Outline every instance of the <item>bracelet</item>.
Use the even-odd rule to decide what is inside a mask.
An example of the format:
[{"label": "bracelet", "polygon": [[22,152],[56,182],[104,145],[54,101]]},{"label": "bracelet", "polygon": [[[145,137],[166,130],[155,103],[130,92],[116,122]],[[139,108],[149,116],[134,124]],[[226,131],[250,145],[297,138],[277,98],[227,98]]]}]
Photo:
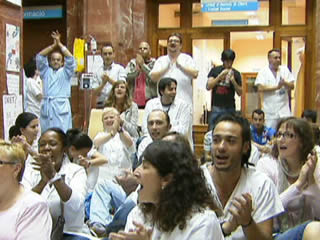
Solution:
[{"label": "bracelet", "polygon": [[59,173],[56,173],[54,177],[48,181],[49,185],[50,185],[59,180],[63,178],[62,177]]},{"label": "bracelet", "polygon": [[246,228],[250,226],[252,224],[253,220],[253,219],[251,216],[249,223],[244,225],[240,225],[243,227],[241,228]]}]

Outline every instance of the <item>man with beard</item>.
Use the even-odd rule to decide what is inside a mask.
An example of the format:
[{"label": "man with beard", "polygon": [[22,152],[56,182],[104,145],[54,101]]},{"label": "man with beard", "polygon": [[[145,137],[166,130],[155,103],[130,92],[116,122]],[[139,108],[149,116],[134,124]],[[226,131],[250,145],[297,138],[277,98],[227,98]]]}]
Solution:
[{"label": "man with beard", "polygon": [[[47,47],[37,54],[36,59],[37,68],[40,72],[40,76],[43,81],[43,102],[40,113],[40,123],[42,132],[44,132],[48,129],[54,127],[59,127],[65,132],[72,127],[72,123],[71,108],[69,100],[71,93],[71,78],[74,73],[75,65],[75,60],[70,52],[61,42],[61,34],[57,31],[52,33],[51,36],[53,39],[53,44]],[[50,61],[50,66],[48,62],[48,56],[51,52]],[[55,51],[56,47],[60,49],[60,51]],[[64,65],[63,56],[65,60],[65,64]]]},{"label": "man with beard", "polygon": [[98,69],[96,75],[95,73],[94,80],[92,86],[94,92],[97,97],[97,108],[101,108],[104,106],[104,102],[108,97],[113,86],[117,81],[121,80],[126,81],[126,74],[125,70],[123,66],[114,62],[115,56],[114,48],[111,43],[108,43],[103,46],[101,50],[101,54],[103,59],[103,65]]},{"label": "man with beard", "polygon": [[227,114],[220,117],[217,122],[212,134],[212,163],[203,166],[204,175],[206,180],[212,191],[213,196],[217,201],[219,206],[223,211],[223,215],[219,217],[221,222],[221,227],[225,237],[229,240],[272,240],[273,217],[279,214],[284,210],[278,193],[275,186],[267,176],[260,172],[248,166],[248,161],[251,149],[251,135],[249,122],[244,118],[235,114]]},{"label": "man with beard", "polygon": [[142,130],[144,135],[148,135],[148,124],[147,120],[150,112],[155,109],[161,109],[169,115],[172,127],[170,131],[175,131],[180,133],[186,136],[192,145],[192,111],[191,107],[187,103],[180,99],[176,97],[177,81],[172,78],[162,78],[159,82],[158,88],[160,96],[151,100],[146,104],[142,126]]},{"label": "man with beard", "polygon": [[156,60],[150,56],[151,52],[149,44],[146,42],[141,42],[139,46],[139,50],[135,58],[130,61],[125,69],[127,73],[127,80],[131,92],[131,96],[133,96],[133,101],[137,103],[140,108],[144,108],[147,101],[152,98],[157,97],[157,84],[151,80],[149,74],[154,65]]},{"label": "man with beard", "polygon": [[268,57],[269,65],[260,70],[258,74],[256,79],[255,84],[258,88],[258,90],[262,95],[262,109],[265,113],[265,123],[267,127],[272,127],[274,130],[280,118],[288,117],[292,115],[289,104],[289,92],[294,89],[295,78],[290,71],[286,66],[280,66],[281,62],[281,57],[280,50],[276,49],[273,49],[268,52]]},{"label": "man with beard", "polygon": [[151,79],[155,82],[157,82],[162,78],[166,77],[170,77],[177,80],[178,85],[177,92],[177,97],[185,100],[188,104],[192,106],[193,99],[192,90],[192,80],[198,76],[198,70],[196,70],[195,63],[192,58],[192,57],[184,53],[181,53],[182,43],[182,38],[181,34],[177,33],[172,33],[168,38],[168,44],[167,48],[168,50],[168,55],[162,56],[158,58],[150,74]]}]

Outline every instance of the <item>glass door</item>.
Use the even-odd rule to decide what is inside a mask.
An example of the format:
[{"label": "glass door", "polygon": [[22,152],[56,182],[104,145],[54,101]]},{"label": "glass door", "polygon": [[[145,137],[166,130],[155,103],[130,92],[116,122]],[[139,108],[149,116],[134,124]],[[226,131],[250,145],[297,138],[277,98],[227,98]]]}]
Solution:
[{"label": "glass door", "polygon": [[207,111],[211,111],[211,91],[206,90],[206,85],[208,78],[208,74],[212,67],[216,66],[221,65],[221,54],[224,49],[224,38],[219,38],[215,39],[192,39],[192,46],[193,58],[199,71],[198,77],[193,83],[193,105],[194,109],[193,122],[195,124],[203,124],[207,123]]}]

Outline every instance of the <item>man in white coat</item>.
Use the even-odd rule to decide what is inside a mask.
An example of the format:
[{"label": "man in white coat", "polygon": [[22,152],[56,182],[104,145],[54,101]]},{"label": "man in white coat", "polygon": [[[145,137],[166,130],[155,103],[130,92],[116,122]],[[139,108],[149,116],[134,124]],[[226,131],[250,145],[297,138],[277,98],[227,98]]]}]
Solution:
[{"label": "man in white coat", "polygon": [[268,52],[268,56],[269,66],[264,67],[258,74],[256,79],[255,84],[258,87],[258,91],[262,94],[262,108],[265,113],[265,124],[267,127],[271,127],[275,129],[278,122],[280,118],[287,117],[292,115],[289,104],[289,91],[293,90],[294,86],[295,78],[286,66],[280,66],[281,60],[280,50],[276,49],[273,49]]}]

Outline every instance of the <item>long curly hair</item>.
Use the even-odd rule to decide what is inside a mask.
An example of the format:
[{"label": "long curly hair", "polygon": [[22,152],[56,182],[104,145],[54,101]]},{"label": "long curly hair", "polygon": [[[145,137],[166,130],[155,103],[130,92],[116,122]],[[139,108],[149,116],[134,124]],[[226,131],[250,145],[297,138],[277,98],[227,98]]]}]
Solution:
[{"label": "long curly hair", "polygon": [[105,107],[112,107],[116,108],[116,103],[115,88],[121,84],[125,84],[126,88],[126,90],[125,99],[123,104],[122,109],[118,109],[118,110],[121,114],[124,110],[125,111],[131,107],[132,103],[132,98],[130,92],[129,86],[128,85],[125,81],[121,80],[118,80],[113,86],[109,95],[109,96],[105,102],[104,108]]},{"label": "long curly hair", "polygon": [[172,232],[177,225],[181,230],[185,228],[189,217],[196,211],[202,211],[207,208],[218,211],[217,205],[214,201],[212,196],[205,182],[202,170],[199,167],[196,159],[192,153],[189,146],[182,142],[176,142],[159,140],[161,141],[155,141],[147,147],[143,154],[143,161],[151,164],[157,171],[160,176],[163,177],[171,175],[171,180],[161,192],[160,195],[159,201],[156,205],[146,204],[141,204],[140,207],[146,219],[151,219],[151,222],[157,226],[162,232]]}]

